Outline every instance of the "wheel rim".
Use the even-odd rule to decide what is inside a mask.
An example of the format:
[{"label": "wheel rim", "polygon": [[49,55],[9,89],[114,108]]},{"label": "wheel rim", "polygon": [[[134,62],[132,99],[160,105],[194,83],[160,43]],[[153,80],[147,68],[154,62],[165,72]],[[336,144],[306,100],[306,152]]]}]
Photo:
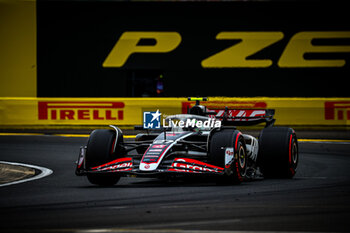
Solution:
[{"label": "wheel rim", "polygon": [[298,150],[297,145],[294,141],[292,148],[291,155],[293,164],[296,164],[298,159]]},{"label": "wheel rim", "polygon": [[245,167],[246,169],[246,156],[245,151],[242,145],[239,149],[238,154],[238,160],[239,168],[241,176],[245,176],[246,171]]}]

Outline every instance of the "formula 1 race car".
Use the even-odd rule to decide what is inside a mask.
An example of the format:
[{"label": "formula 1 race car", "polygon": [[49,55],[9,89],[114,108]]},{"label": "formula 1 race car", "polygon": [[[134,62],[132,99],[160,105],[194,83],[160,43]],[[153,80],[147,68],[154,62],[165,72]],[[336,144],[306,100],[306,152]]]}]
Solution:
[{"label": "formula 1 race car", "polygon": [[[188,108],[188,113],[166,116],[161,132],[136,134],[135,141],[124,141],[122,132],[117,126],[111,126],[111,129],[97,129],[91,133],[86,146],[81,147],[77,163],[76,176],[86,175],[91,184],[103,186],[115,185],[122,176],[167,178],[193,176],[214,177],[217,182],[225,184],[238,184],[245,180],[267,178],[292,178],[296,173],[298,162],[298,143],[295,131],[287,127],[273,127],[274,121],[274,110],[270,109],[219,109],[209,109],[200,104],[200,100],[206,100],[202,98],[188,98],[192,101],[195,99],[196,103],[192,108]],[[260,133],[258,138],[242,133],[235,127],[242,125],[253,125],[265,122],[265,127]]]}]

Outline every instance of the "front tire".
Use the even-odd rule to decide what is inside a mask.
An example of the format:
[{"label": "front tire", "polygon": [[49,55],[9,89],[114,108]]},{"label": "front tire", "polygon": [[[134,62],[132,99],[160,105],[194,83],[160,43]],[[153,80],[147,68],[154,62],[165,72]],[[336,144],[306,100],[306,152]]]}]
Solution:
[{"label": "front tire", "polygon": [[[120,150],[120,145],[122,142],[122,135],[116,139],[116,135],[115,131],[111,130],[102,129],[98,129],[93,131],[90,135],[87,145],[86,158],[86,165],[88,169],[101,165],[113,160],[116,157],[114,152],[114,144],[117,143],[116,149]],[[111,186],[115,184],[120,180],[120,176],[112,173],[88,173],[87,177],[90,183],[101,186]]]},{"label": "front tire", "polygon": [[[237,184],[241,183],[244,179],[246,175],[247,163],[247,156],[246,149],[243,137],[239,130],[232,129],[220,129],[222,130],[213,131],[210,137],[209,155],[212,163],[214,165],[225,168],[225,174],[217,182],[224,184]],[[232,153],[233,149],[233,159],[231,163],[227,163],[226,159],[226,153]]]}]

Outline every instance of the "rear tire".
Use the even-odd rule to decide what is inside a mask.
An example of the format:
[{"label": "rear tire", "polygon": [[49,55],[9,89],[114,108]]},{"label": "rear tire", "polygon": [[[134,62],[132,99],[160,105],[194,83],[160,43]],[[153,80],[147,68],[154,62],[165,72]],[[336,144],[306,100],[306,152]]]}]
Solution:
[{"label": "rear tire", "polygon": [[[88,169],[107,163],[112,160],[116,158],[116,156],[113,150],[116,138],[116,133],[112,130],[99,129],[93,131],[90,135],[87,145],[86,158],[86,165]],[[111,186],[115,184],[120,180],[120,176],[115,174],[109,173],[88,173],[87,176],[88,180],[93,184],[103,186]],[[120,134],[118,131],[118,137],[117,144],[115,152],[117,152],[121,149],[120,146],[121,145],[123,138],[120,130]]]},{"label": "rear tire", "polygon": [[[209,155],[212,164],[220,167],[225,168],[225,174],[219,178],[218,183],[223,184],[238,184],[242,182],[246,174],[247,164],[247,156],[246,149],[243,137],[241,133],[237,130],[233,129],[220,129],[222,130],[213,131],[211,137],[210,135]],[[233,148],[234,152],[233,158],[235,158],[231,164],[226,164],[225,159],[226,148]]]},{"label": "rear tire", "polygon": [[259,144],[258,163],[265,177],[272,178],[291,178],[296,174],[299,157],[298,150],[298,143],[296,135],[293,129],[285,127],[270,127],[262,130],[259,137]]}]

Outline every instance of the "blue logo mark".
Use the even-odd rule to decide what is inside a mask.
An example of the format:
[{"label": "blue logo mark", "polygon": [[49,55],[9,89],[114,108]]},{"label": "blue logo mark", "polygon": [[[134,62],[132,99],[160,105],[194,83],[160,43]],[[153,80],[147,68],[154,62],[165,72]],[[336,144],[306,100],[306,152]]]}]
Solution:
[{"label": "blue logo mark", "polygon": [[160,120],[161,113],[159,112],[159,108],[156,112],[143,112],[143,128],[146,129],[159,129],[161,125]]}]

